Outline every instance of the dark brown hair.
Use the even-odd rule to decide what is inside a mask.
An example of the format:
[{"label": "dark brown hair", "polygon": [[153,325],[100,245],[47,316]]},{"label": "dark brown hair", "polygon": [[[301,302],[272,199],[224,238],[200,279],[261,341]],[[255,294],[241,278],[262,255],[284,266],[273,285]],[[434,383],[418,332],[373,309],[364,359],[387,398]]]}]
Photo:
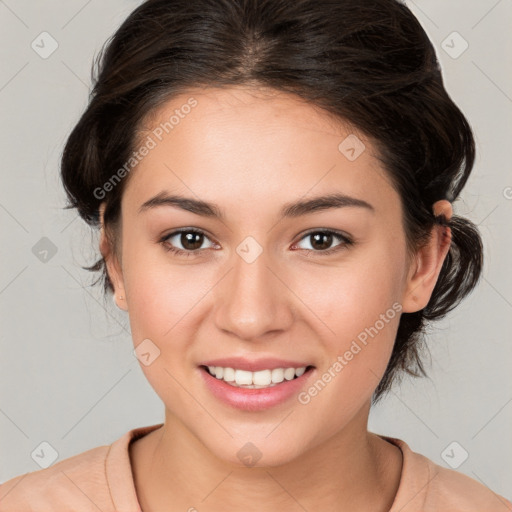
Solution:
[{"label": "dark brown hair", "polygon": [[[445,90],[434,48],[418,21],[406,6],[395,0],[148,0],[131,14],[102,49],[97,59],[94,85],[88,106],[66,142],[61,163],[62,180],[69,199],[68,208],[77,208],[80,215],[90,226],[99,227],[99,204],[105,200],[104,227],[115,244],[115,228],[120,216],[120,201],[129,175],[103,197],[96,192],[128,161],[137,141],[137,132],[151,113],[171,98],[192,88],[250,85],[271,88],[296,95],[343,121],[347,121],[372,140],[386,169],[402,199],[404,214],[404,227],[409,247],[417,247],[425,241],[437,221],[444,223],[446,219],[436,219],[432,212],[432,203],[441,199],[456,200],[466,182],[474,164],[475,152],[472,131],[466,119]],[[373,396],[374,404],[403,372],[417,376],[426,375],[422,361],[424,329],[427,321],[439,319],[456,306],[476,285],[482,269],[482,243],[476,227],[468,220],[455,216],[448,222],[453,241],[428,305],[422,311],[402,314],[394,347],[387,369]],[[89,270],[101,271],[105,293],[113,288],[101,257]]]}]

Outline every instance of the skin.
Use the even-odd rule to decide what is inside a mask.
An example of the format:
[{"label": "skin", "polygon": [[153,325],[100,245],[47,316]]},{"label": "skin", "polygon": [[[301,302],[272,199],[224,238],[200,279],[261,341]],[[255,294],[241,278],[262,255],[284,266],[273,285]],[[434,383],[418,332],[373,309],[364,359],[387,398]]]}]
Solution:
[{"label": "skin", "polygon": [[[165,405],[165,426],[132,443],[130,453],[137,492],[143,511],[185,511],[286,510],[389,511],[400,482],[402,459],[400,449],[367,430],[370,401],[389,360],[399,321],[398,314],[305,406],[295,398],[264,411],[240,411],[217,400],[204,385],[198,366],[204,360],[228,356],[276,357],[305,361],[316,367],[308,382],[314,382],[349,348],[352,341],[397,302],[408,313],[426,307],[449,247],[449,228],[434,227],[430,242],[413,254],[407,253],[400,198],[377,159],[371,142],[348,125],[292,95],[265,89],[236,88],[192,90],[167,102],[144,128],[150,131],[193,97],[199,104],[133,169],[123,195],[121,236],[116,254],[103,227],[100,245],[120,307],[129,313],[134,346],[149,338],[160,350],[160,356],[141,370]],[[297,218],[279,219],[278,213],[285,203],[338,192],[369,202],[373,208],[345,207],[312,212]],[[163,190],[218,204],[226,219],[206,218],[169,205],[137,213],[143,203]],[[192,227],[205,231],[200,251],[187,258],[166,251],[160,239],[178,229]],[[355,242],[348,246],[335,236],[326,247],[343,246],[339,251],[325,256],[305,232],[314,229],[346,232]],[[250,235],[262,246],[263,253],[250,265],[236,253],[237,246]],[[349,134],[356,134],[367,149],[353,162],[337,149]],[[254,467],[245,467],[236,454],[248,441],[256,445],[263,456]],[[434,213],[451,217],[451,204],[442,200],[434,205]],[[179,235],[165,242],[185,250]],[[152,131],[140,132],[141,141]]]}]

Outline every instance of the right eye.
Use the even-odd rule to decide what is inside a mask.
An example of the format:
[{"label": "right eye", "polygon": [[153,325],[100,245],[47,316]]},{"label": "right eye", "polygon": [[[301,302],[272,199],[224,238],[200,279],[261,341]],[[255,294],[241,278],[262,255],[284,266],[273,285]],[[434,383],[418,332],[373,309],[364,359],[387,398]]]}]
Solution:
[{"label": "right eye", "polygon": [[[193,228],[182,228],[184,229],[177,230],[163,237],[160,241],[165,249],[179,255],[191,256],[195,253],[203,251],[205,249],[201,249],[205,239],[209,239],[203,231]],[[183,249],[175,246],[175,244],[181,244]]]}]

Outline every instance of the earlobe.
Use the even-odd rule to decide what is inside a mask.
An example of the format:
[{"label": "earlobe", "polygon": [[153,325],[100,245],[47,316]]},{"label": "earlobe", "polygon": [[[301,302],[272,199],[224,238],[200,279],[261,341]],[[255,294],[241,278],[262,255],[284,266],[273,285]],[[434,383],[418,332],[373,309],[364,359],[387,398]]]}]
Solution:
[{"label": "earlobe", "polygon": [[403,308],[403,312],[408,313],[419,311],[427,306],[435,286],[444,261],[450,248],[451,242],[451,230],[447,225],[452,216],[452,210],[451,203],[445,200],[434,203],[433,212],[436,219],[436,223],[432,229],[430,238],[428,242],[418,249],[409,273],[407,284],[402,303]]},{"label": "earlobe", "polygon": [[107,273],[112,284],[113,288],[113,300],[115,305],[120,309],[127,311],[127,307],[125,297],[126,296],[121,271],[116,257],[110,249],[106,257],[104,257]]},{"label": "earlobe", "polygon": [[114,293],[112,297],[113,302],[116,307],[122,310],[127,311],[127,309],[123,301],[124,301],[124,297],[120,295],[119,296]]},{"label": "earlobe", "polygon": [[125,301],[126,294],[125,293],[121,268],[112,247],[112,243],[108,238],[104,225],[103,216],[105,207],[105,203],[102,203],[99,210],[101,223],[99,247],[106,267],[106,271],[114,289],[112,299],[115,305],[120,309],[127,311],[126,300]]}]

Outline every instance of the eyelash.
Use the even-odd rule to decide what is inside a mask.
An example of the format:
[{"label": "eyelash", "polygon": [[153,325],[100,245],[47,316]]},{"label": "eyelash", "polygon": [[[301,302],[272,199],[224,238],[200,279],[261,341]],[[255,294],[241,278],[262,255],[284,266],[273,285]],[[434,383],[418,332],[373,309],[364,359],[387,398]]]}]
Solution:
[{"label": "eyelash", "polygon": [[[314,234],[329,234],[333,235],[341,241],[342,243],[326,250],[317,250],[301,249],[307,253],[306,254],[307,257],[312,253],[318,254],[326,256],[342,250],[354,244],[353,240],[345,234],[335,231],[327,229],[316,229],[305,233],[299,240],[299,242],[305,238]],[[186,251],[175,247],[169,244],[167,240],[181,233],[194,233],[202,235],[209,238],[202,230],[191,228],[187,228],[183,229],[177,230],[163,237],[159,241],[167,252],[171,252],[178,256],[182,256],[189,257],[207,249],[190,250]]]}]

